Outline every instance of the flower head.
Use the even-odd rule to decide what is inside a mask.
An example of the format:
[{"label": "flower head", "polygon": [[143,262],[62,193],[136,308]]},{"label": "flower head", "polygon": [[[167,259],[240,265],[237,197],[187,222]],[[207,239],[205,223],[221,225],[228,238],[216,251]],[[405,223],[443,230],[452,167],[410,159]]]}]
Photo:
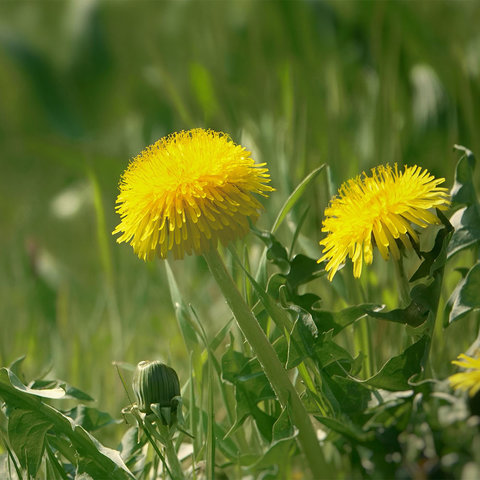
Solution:
[{"label": "flower head", "polygon": [[457,373],[449,377],[450,384],[455,389],[469,390],[469,394],[472,398],[476,393],[480,391],[480,358],[473,358],[461,353],[456,360],[452,361],[452,364],[468,369],[468,371]]},{"label": "flower head", "polygon": [[266,164],[255,164],[248,151],[244,147],[234,144],[228,135],[210,130],[194,129],[173,134],[160,140],[145,149],[131,161],[121,180],[116,210],[121,215],[121,222],[112,233],[122,233],[117,242],[130,242],[138,256],[146,261],[156,255],[165,259],[169,251],[173,252],[174,258],[183,258],[184,254],[203,253],[220,241],[223,245],[249,232],[249,219],[256,220],[262,207],[253,194],[267,195],[273,188],[267,185],[270,180]]},{"label": "flower head", "polygon": [[411,241],[418,242],[418,236],[411,224],[424,227],[430,224],[440,223],[438,219],[429,209],[433,208],[446,209],[449,204],[447,189],[438,187],[445,179],[436,179],[426,171],[417,166],[405,167],[403,171],[399,170],[396,164],[393,169],[389,165],[373,168],[371,177],[364,174],[343,184],[326,209],[322,231],[328,234],[319,244],[324,246],[323,255],[318,261],[328,261],[326,267],[330,281],[348,255],[353,261],[355,278],[361,277],[362,263],[371,264],[373,259],[373,241],[376,244],[383,258],[388,260],[390,253],[396,259],[400,259],[400,251],[396,241],[398,239],[407,248],[412,248]]},{"label": "flower head", "polygon": [[168,407],[172,405],[172,400],[176,397],[180,396],[180,389],[178,376],[174,369],[158,361],[143,361],[138,364],[133,378],[132,387],[138,402],[139,409],[144,412],[150,412],[150,404],[158,404],[163,407]]}]

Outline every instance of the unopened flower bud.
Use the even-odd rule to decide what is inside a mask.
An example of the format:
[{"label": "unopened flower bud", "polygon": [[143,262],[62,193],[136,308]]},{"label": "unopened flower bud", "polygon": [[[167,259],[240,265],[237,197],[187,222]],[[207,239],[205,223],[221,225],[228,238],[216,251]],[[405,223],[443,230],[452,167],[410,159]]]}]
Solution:
[{"label": "unopened flower bud", "polygon": [[142,361],[137,366],[134,376],[132,386],[134,392],[137,400],[139,410],[148,414],[152,413],[151,405],[155,404],[161,408],[166,407],[171,408],[172,413],[176,413],[176,409],[178,404],[178,399],[174,398],[180,396],[180,389],[179,380],[175,370],[159,361]]}]

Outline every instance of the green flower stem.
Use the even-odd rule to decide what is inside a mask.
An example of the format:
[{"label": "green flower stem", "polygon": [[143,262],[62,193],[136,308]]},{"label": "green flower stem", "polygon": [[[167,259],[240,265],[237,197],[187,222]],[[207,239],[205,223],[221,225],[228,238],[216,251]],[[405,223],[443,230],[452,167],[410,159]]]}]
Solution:
[{"label": "green flower stem", "polygon": [[172,475],[173,480],[184,480],[185,478],[182,467],[178,458],[177,453],[173,444],[172,437],[169,431],[169,426],[159,426],[159,430],[166,429],[167,431],[165,435],[164,444],[167,461],[169,465]]},{"label": "green flower stem", "polygon": [[[355,350],[363,354],[363,369],[366,379],[372,376],[375,369],[375,363],[373,347],[371,337],[370,324],[367,316],[356,323],[354,329],[354,342]],[[348,290],[351,296],[351,304],[356,305],[366,303],[366,296],[361,284],[359,278],[354,278],[353,272],[348,276],[349,280],[349,286]]]},{"label": "green flower stem", "polygon": [[369,321],[368,316],[359,320],[356,325],[355,331],[356,343],[358,343],[358,350],[363,353],[364,357],[364,370],[366,378],[370,378],[373,374],[374,369],[373,364],[373,356],[374,354],[372,345],[369,325]]},{"label": "green flower stem", "polygon": [[427,317],[424,333],[427,337],[427,341],[424,354],[421,363],[421,364],[425,372],[428,366],[429,368],[428,362],[431,346],[435,332],[436,319],[437,317],[441,294],[441,290],[443,282],[444,270],[444,266],[433,273],[434,282],[431,285],[431,290],[430,305],[432,306]]},{"label": "green flower stem", "polygon": [[[145,422],[137,409],[132,409],[132,413],[137,420],[139,426],[145,434],[149,442],[156,453],[158,458],[160,458],[168,473],[172,478],[173,476],[166,462],[164,457],[156,443],[155,438],[159,438],[159,434],[155,431],[155,427],[149,422],[145,419]],[[163,437],[161,440],[163,444]]]},{"label": "green flower stem", "polygon": [[[142,420],[139,413],[134,411],[134,414],[152,446],[157,454],[164,464],[169,475],[174,480],[186,480],[172,440],[173,432],[169,426],[160,423],[156,417],[154,422],[149,416],[146,416],[144,420]],[[161,453],[155,441],[156,438],[164,447],[167,461],[165,463],[165,458]]]},{"label": "green flower stem", "polygon": [[243,333],[256,355],[282,406],[288,409],[294,424],[298,430],[298,440],[306,457],[314,479],[318,480],[327,476],[329,471],[326,463],[310,418],[295,388],[288,377],[287,373],[266,336],[241,295],[228,272],[217,250],[212,249],[204,255],[211,272],[219,286]]},{"label": "green flower stem", "polygon": [[397,259],[392,259],[395,267],[395,272],[397,280],[399,291],[400,306],[403,308],[408,306],[410,303],[410,292],[409,283],[404,267],[402,258]]}]

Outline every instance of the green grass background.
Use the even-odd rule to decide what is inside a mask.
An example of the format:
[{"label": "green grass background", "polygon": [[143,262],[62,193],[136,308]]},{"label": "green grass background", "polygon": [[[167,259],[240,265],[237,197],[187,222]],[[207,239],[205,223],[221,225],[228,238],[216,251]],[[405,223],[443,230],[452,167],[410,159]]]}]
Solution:
[{"label": "green grass background", "polygon": [[[162,262],[145,263],[137,259],[130,247],[116,244],[111,232],[119,220],[114,211],[118,180],[128,161],[147,145],[170,132],[195,127],[208,127],[230,133],[233,139],[251,150],[256,161],[268,163],[276,192],[265,202],[266,211],[258,224],[271,227],[279,207],[306,173],[327,162],[335,185],[380,163],[419,164],[452,183],[456,158],[451,146],[459,142],[480,155],[480,2],[470,1],[188,1],[55,1],[31,2],[6,1],[0,2],[0,364],[5,366],[24,353],[27,378],[41,375],[62,378],[95,396],[99,407],[116,415],[128,401],[111,362],[162,359],[176,368],[182,379],[190,365],[175,319]],[[216,332],[230,316],[201,259],[189,258],[171,264],[186,300],[192,302],[209,332]],[[321,175],[303,203],[311,207],[304,229],[306,246],[318,254],[322,215],[330,194]],[[449,338],[449,360],[470,343],[453,331]],[[374,336],[377,348],[395,349],[381,331]],[[394,297],[394,292],[381,291],[379,296]],[[288,239],[288,230],[279,233]]]}]

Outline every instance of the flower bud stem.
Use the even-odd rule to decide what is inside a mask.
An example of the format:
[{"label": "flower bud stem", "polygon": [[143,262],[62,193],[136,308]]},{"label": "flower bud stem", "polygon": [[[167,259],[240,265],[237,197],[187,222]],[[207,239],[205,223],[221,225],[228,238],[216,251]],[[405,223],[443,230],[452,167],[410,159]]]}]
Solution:
[{"label": "flower bud stem", "polygon": [[169,431],[169,426],[158,425],[160,430],[165,429],[166,431],[164,442],[165,451],[167,460],[169,466],[174,480],[184,480],[185,478],[177,453],[173,444],[172,437]]},{"label": "flower bud stem", "polygon": [[327,466],[314,429],[304,405],[271,344],[246,303],[226,269],[225,265],[217,250],[212,248],[204,256],[211,272],[219,286],[240,328],[256,355],[283,408],[287,408],[291,418],[298,431],[298,440],[305,455],[314,479],[319,480],[328,476],[329,470]]}]

